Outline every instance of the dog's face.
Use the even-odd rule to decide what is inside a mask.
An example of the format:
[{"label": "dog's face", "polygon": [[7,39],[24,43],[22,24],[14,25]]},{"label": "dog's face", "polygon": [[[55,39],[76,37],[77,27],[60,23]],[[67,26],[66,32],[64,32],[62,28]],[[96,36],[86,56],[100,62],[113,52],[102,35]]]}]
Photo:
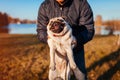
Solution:
[{"label": "dog's face", "polygon": [[61,17],[56,17],[58,18],[54,18],[49,21],[48,26],[47,26],[50,31],[54,33],[58,33],[62,32],[65,26],[65,22],[63,18]]}]

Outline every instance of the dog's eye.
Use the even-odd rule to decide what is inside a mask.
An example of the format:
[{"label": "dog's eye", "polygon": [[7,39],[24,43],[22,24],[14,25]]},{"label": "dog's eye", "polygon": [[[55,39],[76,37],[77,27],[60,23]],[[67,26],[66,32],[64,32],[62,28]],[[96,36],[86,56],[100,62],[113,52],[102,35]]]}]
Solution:
[{"label": "dog's eye", "polygon": [[62,23],[61,25],[64,29],[65,24],[66,23]]},{"label": "dog's eye", "polygon": [[50,27],[53,23],[53,22],[52,20],[50,23]]}]

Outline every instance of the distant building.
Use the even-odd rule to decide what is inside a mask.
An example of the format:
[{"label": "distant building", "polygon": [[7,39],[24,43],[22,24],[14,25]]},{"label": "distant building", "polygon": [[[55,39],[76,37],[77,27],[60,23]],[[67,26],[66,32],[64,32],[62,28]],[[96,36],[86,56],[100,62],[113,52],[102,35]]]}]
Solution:
[{"label": "distant building", "polygon": [[98,27],[103,25],[102,18],[102,17],[103,16],[97,15],[95,19],[95,26],[99,26]]},{"label": "distant building", "polygon": [[95,33],[96,35],[100,35],[101,33],[102,20],[102,17],[99,15],[97,15],[95,19]]},{"label": "distant building", "polygon": [[107,25],[103,24],[104,22],[102,20],[102,16],[98,15],[97,15],[95,19],[95,35],[108,35],[113,34],[113,31],[112,26]]}]

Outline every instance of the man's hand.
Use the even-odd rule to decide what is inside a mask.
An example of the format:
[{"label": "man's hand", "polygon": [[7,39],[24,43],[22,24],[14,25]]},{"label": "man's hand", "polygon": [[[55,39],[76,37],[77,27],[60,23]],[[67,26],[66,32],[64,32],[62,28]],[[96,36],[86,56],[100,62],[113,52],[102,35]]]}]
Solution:
[{"label": "man's hand", "polygon": [[38,34],[38,38],[41,42],[46,43],[47,43],[47,34],[45,32],[41,32]]},{"label": "man's hand", "polygon": [[77,41],[75,37],[74,38],[71,43],[71,44],[74,49],[77,45]]}]

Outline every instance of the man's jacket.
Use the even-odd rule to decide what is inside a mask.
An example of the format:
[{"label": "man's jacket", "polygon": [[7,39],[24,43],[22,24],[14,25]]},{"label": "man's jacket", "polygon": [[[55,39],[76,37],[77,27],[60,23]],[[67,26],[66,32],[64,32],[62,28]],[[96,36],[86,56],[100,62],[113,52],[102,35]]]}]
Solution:
[{"label": "man's jacket", "polygon": [[77,48],[79,48],[83,47],[83,45],[92,39],[94,34],[94,27],[93,14],[91,8],[88,3],[87,0],[66,0],[66,2],[62,6],[57,3],[56,0],[45,0],[41,5],[39,9],[37,21],[37,34],[40,41],[47,42],[47,28],[46,28],[48,21],[52,18],[56,17],[60,17],[60,16],[64,17],[67,22],[69,23],[73,30],[73,35],[76,37],[77,41],[77,46],[78,44]]}]

